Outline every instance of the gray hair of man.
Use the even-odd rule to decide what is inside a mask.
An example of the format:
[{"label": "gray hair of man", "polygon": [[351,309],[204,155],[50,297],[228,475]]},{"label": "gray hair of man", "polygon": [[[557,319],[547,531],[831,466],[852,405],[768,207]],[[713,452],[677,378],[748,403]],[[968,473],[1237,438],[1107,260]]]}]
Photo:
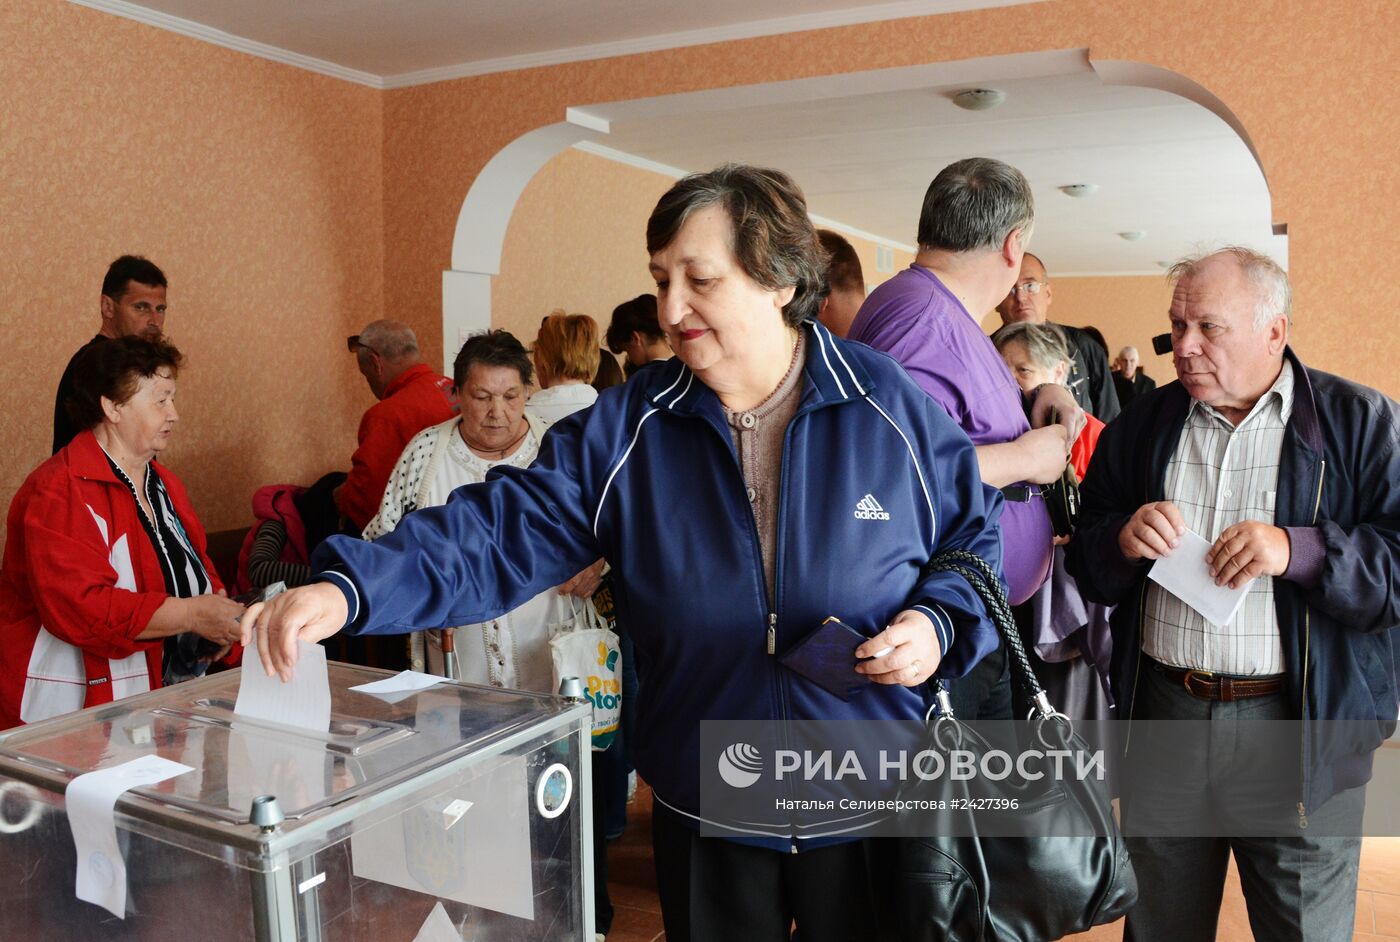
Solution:
[{"label": "gray hair of man", "polygon": [[1218,256],[1229,256],[1236,262],[1247,281],[1255,290],[1256,297],[1253,324],[1255,331],[1262,330],[1279,315],[1286,316],[1290,327],[1292,323],[1292,308],[1291,287],[1287,273],[1271,257],[1243,246],[1227,246],[1222,248],[1200,253],[1181,259],[1171,266],[1167,274],[1169,281],[1177,284],[1184,278],[1193,277],[1204,263]]},{"label": "gray hair of man", "polygon": [[1012,342],[1019,342],[1023,344],[1032,363],[1042,369],[1051,370],[1070,359],[1067,339],[1060,327],[1049,323],[1014,322],[999,329],[992,337],[993,342],[999,352]]},{"label": "gray hair of man", "polygon": [[395,361],[420,354],[420,350],[414,331],[406,324],[392,320],[377,320],[366,326],[359,335],[360,344],[369,348],[388,360]]},{"label": "gray hair of man", "polygon": [[1029,183],[1019,170],[999,160],[978,157],[959,160],[940,171],[926,190],[918,228],[918,242],[923,247],[954,252],[999,249],[1011,231],[1020,229],[1022,248],[1028,244],[1034,221],[1034,201]]}]

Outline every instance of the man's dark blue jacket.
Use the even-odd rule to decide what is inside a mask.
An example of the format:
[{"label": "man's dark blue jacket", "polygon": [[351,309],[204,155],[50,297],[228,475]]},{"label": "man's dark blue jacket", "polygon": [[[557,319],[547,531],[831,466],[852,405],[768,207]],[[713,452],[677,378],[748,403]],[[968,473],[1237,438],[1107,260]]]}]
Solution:
[{"label": "man's dark blue jacket", "polygon": [[[1348,720],[1348,736],[1319,736],[1320,725],[1302,739],[1299,769],[1303,810],[1314,809],[1336,792],[1370,780],[1372,752],[1393,731],[1398,714],[1392,629],[1400,627],[1400,406],[1377,391],[1320,371],[1305,369],[1290,348],[1284,352],[1294,369],[1294,403],[1281,448],[1274,525],[1288,529],[1294,557],[1323,555],[1320,576],[1306,584],[1274,578],[1275,603],[1286,669],[1285,689],[1301,720]],[[1165,499],[1165,475],[1192,400],[1178,381],[1138,398],[1103,432],[1083,484],[1081,518],[1068,552],[1069,567],[1086,598],[1115,605],[1112,677],[1121,718],[1130,718],[1142,654],[1140,633],[1149,561],[1124,559],[1117,543],[1120,529],[1141,505]]]}]

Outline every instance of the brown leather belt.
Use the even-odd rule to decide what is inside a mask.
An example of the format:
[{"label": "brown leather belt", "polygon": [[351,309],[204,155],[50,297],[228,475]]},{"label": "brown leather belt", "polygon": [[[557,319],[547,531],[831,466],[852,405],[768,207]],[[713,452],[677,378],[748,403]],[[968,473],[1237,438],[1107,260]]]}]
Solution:
[{"label": "brown leather belt", "polygon": [[1279,693],[1283,688],[1283,675],[1253,678],[1223,675],[1201,670],[1184,670],[1158,664],[1158,669],[1172,683],[1181,685],[1192,696],[1202,699],[1227,702]]}]

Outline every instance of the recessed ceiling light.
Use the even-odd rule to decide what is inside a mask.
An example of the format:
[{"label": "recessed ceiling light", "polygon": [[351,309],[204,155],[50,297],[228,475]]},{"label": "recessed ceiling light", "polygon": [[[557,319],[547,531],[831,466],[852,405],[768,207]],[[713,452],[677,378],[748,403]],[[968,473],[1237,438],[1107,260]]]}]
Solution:
[{"label": "recessed ceiling light", "polygon": [[966,110],[975,111],[982,111],[994,108],[1002,104],[1006,97],[1005,93],[994,89],[976,88],[961,91],[954,95],[952,100],[955,105]]},{"label": "recessed ceiling light", "polygon": [[1118,233],[1119,237],[1127,241],[1138,241],[1142,239],[1146,236],[1146,232],[1141,230],[1134,230],[1130,231],[1122,231]]},{"label": "recessed ceiling light", "polygon": [[1086,197],[1096,192],[1099,188],[1098,184],[1086,183],[1072,184],[1058,187],[1064,194],[1073,198],[1081,198]]}]

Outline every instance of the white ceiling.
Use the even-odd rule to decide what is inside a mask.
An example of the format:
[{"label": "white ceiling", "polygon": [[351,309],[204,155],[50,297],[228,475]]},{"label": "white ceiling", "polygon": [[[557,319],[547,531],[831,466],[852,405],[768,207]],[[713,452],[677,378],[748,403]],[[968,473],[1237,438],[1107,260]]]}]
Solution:
[{"label": "white ceiling", "polygon": [[[993,156],[1019,167],[1032,183],[1038,207],[1033,247],[1056,275],[1151,273],[1203,243],[1233,242],[1251,245],[1286,263],[1286,237],[1272,235],[1270,197],[1262,173],[1244,141],[1207,108],[1162,90],[1103,83],[1081,49],[838,76],[579,107],[587,124],[610,131],[586,150],[677,175],[735,160],[782,168],[802,184],[814,215],[891,244],[912,247],[923,192],[938,169],[965,155]],[[526,5],[514,0],[148,0],[71,0],[245,51],[379,87],[828,25],[1002,5],[1013,0],[910,0],[890,4],[855,0],[766,0],[758,21],[751,0],[593,0]],[[990,112],[965,112],[950,103],[953,92],[978,85],[1006,92],[1006,104]],[[1089,199],[1070,199],[1058,187],[1091,182],[1100,187]],[[1140,241],[1123,241],[1117,232],[1145,231]]]},{"label": "white ceiling", "polygon": [[[611,132],[597,142],[619,159],[642,158],[664,172],[703,170],[730,160],[785,169],[803,188],[813,213],[912,250],[924,190],[939,168],[971,155],[996,157],[1018,167],[1032,184],[1038,210],[1032,246],[1055,274],[1160,273],[1162,265],[1204,245],[1223,242],[1247,244],[1286,262],[1286,237],[1273,236],[1269,191],[1254,156],[1236,133],[1211,111],[1176,95],[1142,87],[1105,85],[1080,53],[1051,53],[922,69],[896,70],[827,79],[825,92],[809,81],[679,97],[670,109],[664,99],[585,108],[590,117],[605,119]],[[967,112],[952,105],[951,96],[970,84],[953,76],[959,70],[1007,94],[1005,104],[991,111]],[[1078,183],[1098,184],[1097,193],[1079,200],[1065,196],[1058,187]],[[1140,241],[1124,241],[1118,232],[1144,231]]]},{"label": "white ceiling", "polygon": [[144,0],[70,0],[75,2],[249,52],[378,87],[397,87],[478,74],[827,27],[1034,2],[1038,0],[765,0],[761,5],[749,0],[578,0],[536,3],[506,0]]}]

